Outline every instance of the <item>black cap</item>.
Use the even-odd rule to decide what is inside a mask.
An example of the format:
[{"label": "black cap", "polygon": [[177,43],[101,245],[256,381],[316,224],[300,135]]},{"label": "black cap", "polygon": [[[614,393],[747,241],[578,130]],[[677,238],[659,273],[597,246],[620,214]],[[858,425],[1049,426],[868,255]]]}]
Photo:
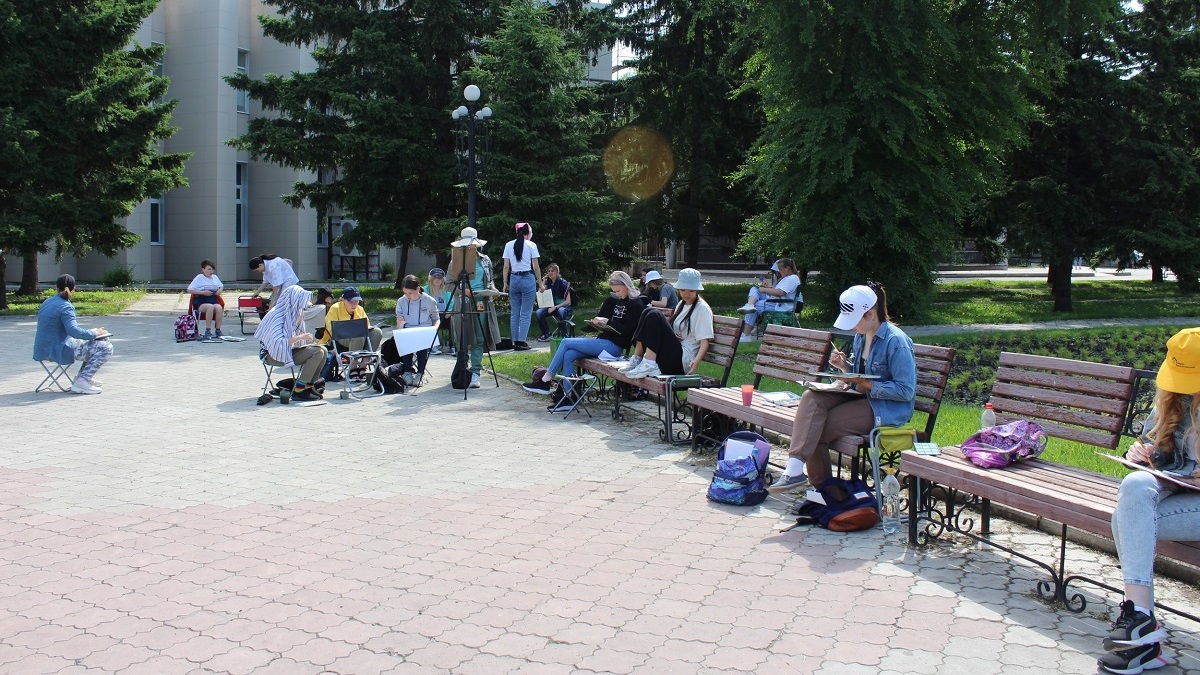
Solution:
[{"label": "black cap", "polygon": [[74,276],[67,274],[65,274],[58,277],[56,284],[57,290],[60,292],[67,289],[74,290],[76,286],[76,282]]}]

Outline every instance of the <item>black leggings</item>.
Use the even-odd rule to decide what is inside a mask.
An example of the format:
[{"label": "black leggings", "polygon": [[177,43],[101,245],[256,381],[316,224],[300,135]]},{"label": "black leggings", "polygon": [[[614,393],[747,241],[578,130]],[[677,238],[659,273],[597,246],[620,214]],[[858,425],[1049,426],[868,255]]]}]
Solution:
[{"label": "black leggings", "polygon": [[682,358],[682,346],[662,311],[648,306],[642,313],[633,337],[634,344],[641,343],[646,349],[655,353],[658,366],[662,374],[680,375],[685,374]]}]

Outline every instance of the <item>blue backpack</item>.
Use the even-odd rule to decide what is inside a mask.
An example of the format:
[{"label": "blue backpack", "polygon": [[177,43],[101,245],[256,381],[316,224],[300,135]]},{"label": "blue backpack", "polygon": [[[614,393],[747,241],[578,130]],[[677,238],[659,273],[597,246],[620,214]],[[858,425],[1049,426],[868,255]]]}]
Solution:
[{"label": "blue backpack", "polygon": [[799,506],[796,512],[798,516],[797,525],[818,525],[831,531],[846,532],[870,529],[880,522],[878,511],[878,503],[871,488],[861,479],[846,480],[841,478],[832,477],[826,479],[819,490],[825,504],[807,500]]},{"label": "blue backpack", "polygon": [[766,466],[765,458],[761,463],[752,455],[725,460],[726,444],[731,440],[737,440],[752,444],[759,440],[766,444],[766,439],[756,433],[742,430],[734,432],[727,437],[719,449],[716,469],[707,492],[707,498],[716,502],[744,506],[750,506],[762,503],[767,497],[765,474]]}]

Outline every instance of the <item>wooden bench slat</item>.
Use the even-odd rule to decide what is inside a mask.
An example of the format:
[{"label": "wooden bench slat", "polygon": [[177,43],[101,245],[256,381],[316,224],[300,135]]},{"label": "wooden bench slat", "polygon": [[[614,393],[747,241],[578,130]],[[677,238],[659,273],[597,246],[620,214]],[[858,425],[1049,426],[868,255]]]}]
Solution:
[{"label": "wooden bench slat", "polygon": [[1023,370],[1008,366],[1001,366],[997,371],[995,379],[996,383],[1008,383],[1031,386],[1050,390],[1081,393],[1115,399],[1128,399],[1132,386],[1132,382],[1058,375],[1043,371]]},{"label": "wooden bench slat", "polygon": [[1096,412],[1106,416],[1121,415],[1127,408],[1128,397],[1110,398],[1070,392],[1057,391],[998,381],[992,387],[992,401],[994,405],[998,399],[1014,399],[1047,404],[1062,408],[1072,408]]},{"label": "wooden bench slat", "polygon": [[1064,358],[1032,355],[1009,352],[1002,352],[1000,358],[1000,367],[1009,366],[1045,370],[1050,370],[1073,375],[1083,375],[1089,377],[1133,382],[1133,368]]}]

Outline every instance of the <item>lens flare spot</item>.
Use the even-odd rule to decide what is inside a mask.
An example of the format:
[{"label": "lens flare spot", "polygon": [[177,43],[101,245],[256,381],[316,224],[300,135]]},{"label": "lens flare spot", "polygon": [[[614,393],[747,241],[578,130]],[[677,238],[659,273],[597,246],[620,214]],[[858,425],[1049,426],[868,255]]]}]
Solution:
[{"label": "lens flare spot", "polygon": [[659,133],[651,129],[634,125],[625,127],[610,140],[603,153],[603,166],[606,177],[613,191],[624,198],[636,201],[644,200],[661,192],[674,172],[674,158],[669,142]]}]

